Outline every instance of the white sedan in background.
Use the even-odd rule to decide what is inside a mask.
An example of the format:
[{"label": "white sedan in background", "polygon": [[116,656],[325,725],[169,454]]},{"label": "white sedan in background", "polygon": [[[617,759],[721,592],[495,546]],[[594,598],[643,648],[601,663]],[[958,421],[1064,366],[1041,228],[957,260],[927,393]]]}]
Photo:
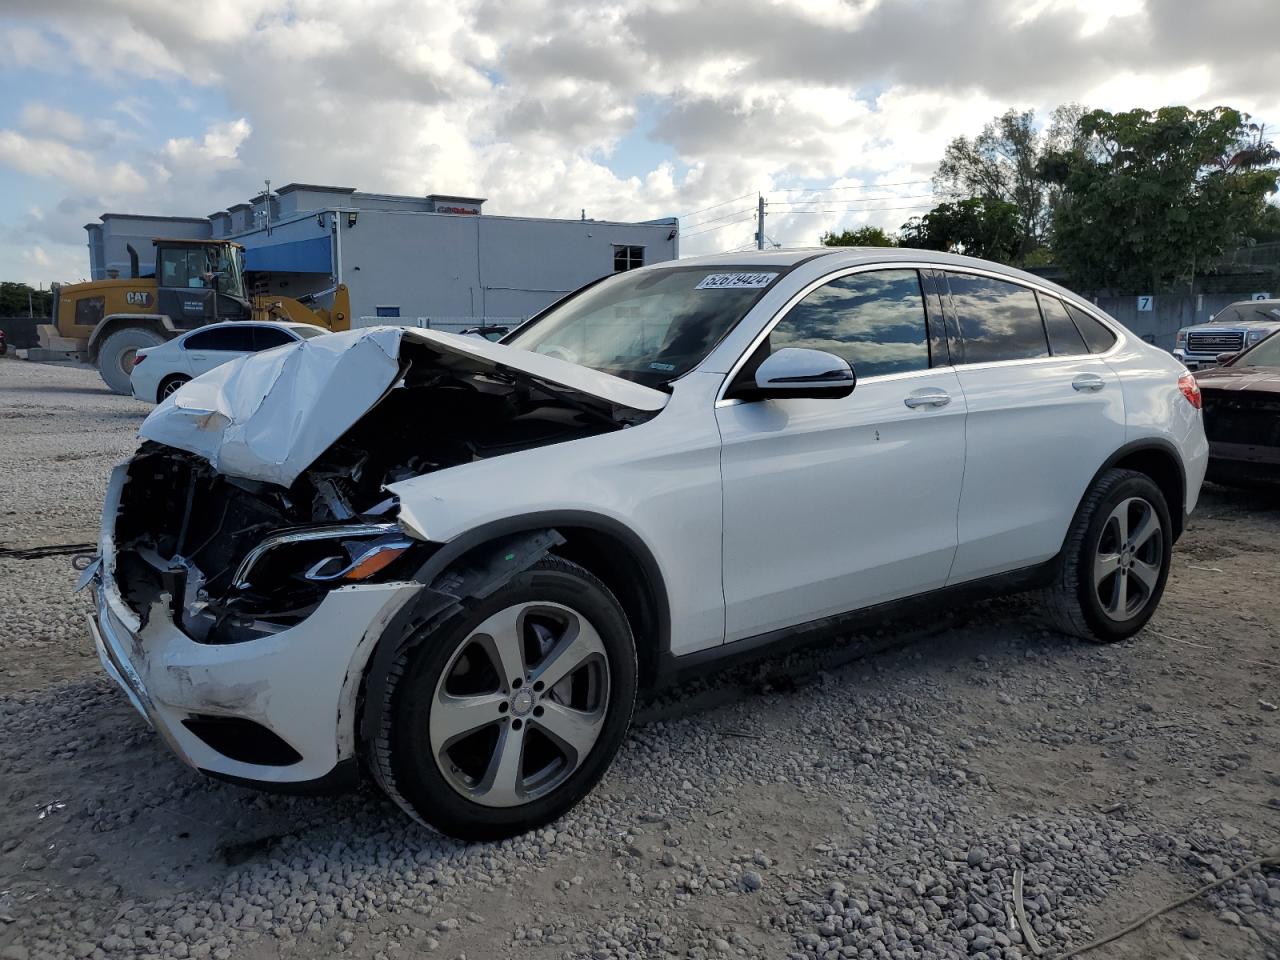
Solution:
[{"label": "white sedan in background", "polygon": [[299,323],[231,321],[204,326],[157,346],[138,350],[131,376],[132,392],[137,399],[158,403],[191,379],[238,357],[285,345],[325,333],[322,327]]}]

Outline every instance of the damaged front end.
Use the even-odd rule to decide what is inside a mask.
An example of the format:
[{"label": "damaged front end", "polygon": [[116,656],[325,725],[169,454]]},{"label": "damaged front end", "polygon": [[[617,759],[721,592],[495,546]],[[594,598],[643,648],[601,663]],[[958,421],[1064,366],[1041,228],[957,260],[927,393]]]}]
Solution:
[{"label": "damaged front end", "polygon": [[[115,524],[117,585],[130,608],[143,617],[163,598],[175,624],[198,643],[237,643],[280,631],[307,618],[334,587],[410,578],[435,546],[399,527],[397,501],[385,489],[391,484],[469,462],[622,429],[652,417],[666,395],[625,381],[600,387],[601,374],[558,360],[468,338],[385,328],[315,339],[219,368],[216,378],[196,380],[156,409],[140,432],[148,440],[130,464]],[[569,381],[585,377],[593,392]]]}]

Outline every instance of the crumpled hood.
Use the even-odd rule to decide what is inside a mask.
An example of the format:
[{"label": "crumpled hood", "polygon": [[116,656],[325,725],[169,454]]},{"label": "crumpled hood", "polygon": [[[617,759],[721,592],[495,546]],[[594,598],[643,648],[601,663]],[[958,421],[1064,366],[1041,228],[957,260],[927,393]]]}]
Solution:
[{"label": "crumpled hood", "polygon": [[665,406],[668,394],[560,359],[474,338],[437,331],[395,327],[375,327],[321,336],[233,360],[189,382],[157,406],[141,425],[139,437],[198,454],[223,474],[288,486],[397,384],[405,363],[420,345],[432,361],[461,373],[492,372],[523,373],[530,379],[640,411],[655,412]]}]

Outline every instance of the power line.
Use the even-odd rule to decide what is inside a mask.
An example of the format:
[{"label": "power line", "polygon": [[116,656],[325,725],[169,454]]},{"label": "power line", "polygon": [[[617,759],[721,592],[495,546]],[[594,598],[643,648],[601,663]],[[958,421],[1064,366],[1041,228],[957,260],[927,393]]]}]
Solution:
[{"label": "power line", "polygon": [[[730,212],[713,218],[709,218],[687,226],[698,228],[709,224],[718,222],[748,212],[755,212],[750,208],[740,208],[739,210]],[[681,226],[686,226],[683,222]]]},{"label": "power line", "polygon": [[755,213],[751,212],[747,216],[711,227],[704,230],[700,230],[690,234],[681,234],[681,239],[687,239],[724,228],[725,227],[754,220],[756,219]]},{"label": "power line", "polygon": [[721,230],[736,224],[745,223],[755,219],[755,214],[751,214],[736,220],[731,220],[726,223],[719,224],[718,227],[712,227],[693,233],[684,233],[680,234],[680,239],[689,239],[693,237],[701,237],[705,233],[711,233],[715,230]]},{"label": "power line", "polygon": [[859,203],[883,200],[905,200],[930,198],[936,195],[932,193],[925,194],[905,195],[885,195],[873,197],[843,198],[824,198],[808,200],[786,201],[770,201],[770,206],[781,205],[803,205],[824,204],[836,202],[847,203]]},{"label": "power line", "polygon": [[888,187],[914,185],[925,183],[932,184],[932,179],[904,181],[892,183],[880,183],[870,184],[807,188],[803,187],[791,188],[782,188],[772,191],[773,193],[800,192],[804,193],[809,192],[815,193],[848,190],[884,189]]},{"label": "power line", "polygon": [[930,204],[915,204],[913,205],[873,208],[841,208],[821,210],[790,210],[779,213],[778,216],[807,216],[855,212],[863,213],[888,212],[907,210],[921,210],[930,208]]},{"label": "power line", "polygon": [[721,206],[733,203],[739,200],[748,198],[754,195],[753,192],[745,195],[717,203],[711,205],[688,213],[679,215],[681,219],[694,216],[699,213]]}]

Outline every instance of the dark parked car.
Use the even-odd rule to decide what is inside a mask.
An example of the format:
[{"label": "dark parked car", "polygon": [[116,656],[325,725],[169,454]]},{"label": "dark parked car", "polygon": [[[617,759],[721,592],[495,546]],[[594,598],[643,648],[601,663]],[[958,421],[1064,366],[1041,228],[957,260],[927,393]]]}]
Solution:
[{"label": "dark parked car", "polygon": [[1280,334],[1274,333],[1241,353],[1220,357],[1221,365],[1195,374],[1202,396],[1205,427],[1210,445],[1209,480],[1280,480]]}]

